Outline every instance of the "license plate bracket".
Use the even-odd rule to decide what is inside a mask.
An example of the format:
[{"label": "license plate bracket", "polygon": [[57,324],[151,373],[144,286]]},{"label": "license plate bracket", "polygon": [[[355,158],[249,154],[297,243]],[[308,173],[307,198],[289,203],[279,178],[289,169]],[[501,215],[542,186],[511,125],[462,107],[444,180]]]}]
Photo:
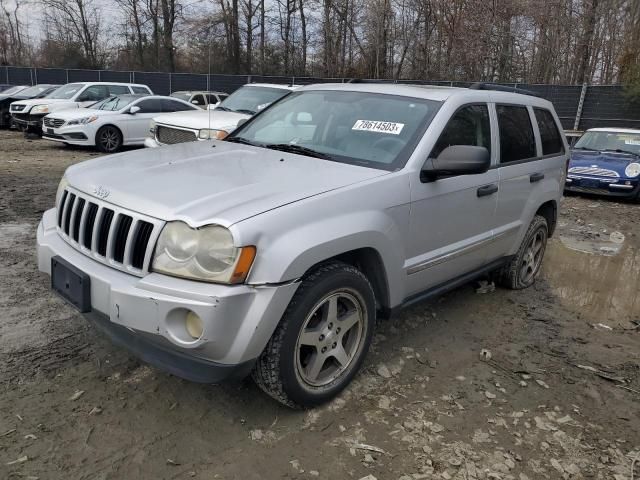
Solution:
[{"label": "license plate bracket", "polygon": [[47,133],[50,134],[54,134],[54,129],[52,128],[47,128]]},{"label": "license plate bracket", "polygon": [[90,278],[88,275],[58,256],[54,256],[51,260],[51,288],[63,298],[74,306],[82,313],[91,311],[90,284]]},{"label": "license plate bracket", "polygon": [[586,187],[596,188],[600,188],[600,182],[599,180],[589,179],[583,179],[580,181],[580,185]]}]

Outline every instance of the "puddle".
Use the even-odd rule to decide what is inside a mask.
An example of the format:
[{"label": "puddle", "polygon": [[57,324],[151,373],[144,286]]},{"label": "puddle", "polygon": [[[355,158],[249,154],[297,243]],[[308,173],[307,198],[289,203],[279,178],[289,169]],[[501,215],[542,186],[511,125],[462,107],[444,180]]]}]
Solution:
[{"label": "puddle", "polygon": [[580,234],[561,234],[559,238],[563,245],[572,250],[585,253],[610,256],[619,254],[624,246],[625,236],[621,232],[615,231],[607,235],[588,231],[584,231],[574,230]]},{"label": "puddle", "polygon": [[640,289],[640,250],[624,243],[624,237],[615,236],[604,239],[584,239],[567,236],[550,242],[545,257],[542,274],[549,283],[553,291],[564,305],[580,314],[587,322],[595,324],[601,323],[616,328],[630,329],[635,327],[634,321],[640,320],[640,297],[637,293]]},{"label": "puddle", "polygon": [[4,224],[0,224],[0,248],[4,249],[8,249],[27,240],[32,233],[34,225],[30,223],[6,223]]}]

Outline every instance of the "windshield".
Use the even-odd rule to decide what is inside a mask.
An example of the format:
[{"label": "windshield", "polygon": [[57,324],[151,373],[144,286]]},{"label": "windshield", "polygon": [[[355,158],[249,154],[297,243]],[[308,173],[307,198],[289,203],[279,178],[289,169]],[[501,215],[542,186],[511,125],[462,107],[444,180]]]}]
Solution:
[{"label": "windshield", "polygon": [[50,94],[49,94],[47,98],[56,99],[71,99],[77,92],[81,90],[84,86],[83,84],[68,84],[59,88]]},{"label": "windshield", "polygon": [[414,98],[381,94],[346,91],[306,91],[292,94],[247,123],[227,139],[233,142],[244,143],[347,163],[388,170],[402,168],[442,102]]},{"label": "windshield", "polygon": [[25,90],[26,87],[22,86],[15,86],[1,92],[0,91],[0,95],[11,95],[22,91]]},{"label": "windshield", "polygon": [[244,86],[237,90],[223,101],[216,109],[226,111],[230,111],[252,115],[265,108],[277,100],[291,92],[287,89],[251,86]]},{"label": "windshield", "polygon": [[19,92],[21,96],[23,96],[30,97],[39,95],[51,87],[50,85],[38,85],[27,88]]},{"label": "windshield", "polygon": [[110,97],[95,104],[90,108],[94,109],[110,111],[117,111],[122,109],[137,99],[141,98],[141,95],[119,95],[121,96]]},{"label": "windshield", "polygon": [[178,91],[171,94],[172,97],[180,99],[188,102],[191,97],[191,94],[188,92],[182,92]]},{"label": "windshield", "polygon": [[632,153],[640,156],[640,132],[636,133],[609,132],[607,131],[588,131],[576,142],[574,149],[581,149],[603,151],[616,151]]}]

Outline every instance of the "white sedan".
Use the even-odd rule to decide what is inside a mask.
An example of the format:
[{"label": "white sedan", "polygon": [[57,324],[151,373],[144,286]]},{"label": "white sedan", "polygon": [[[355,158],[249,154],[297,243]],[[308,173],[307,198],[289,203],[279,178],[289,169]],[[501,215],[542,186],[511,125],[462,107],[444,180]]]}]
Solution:
[{"label": "white sedan", "polygon": [[44,117],[42,127],[44,139],[60,142],[71,145],[94,146],[104,153],[111,153],[118,151],[122,146],[143,145],[150,128],[151,119],[161,113],[166,113],[191,110],[200,110],[195,106],[174,97],[126,94],[108,98],[94,105],[90,108],[65,110],[50,114]]}]

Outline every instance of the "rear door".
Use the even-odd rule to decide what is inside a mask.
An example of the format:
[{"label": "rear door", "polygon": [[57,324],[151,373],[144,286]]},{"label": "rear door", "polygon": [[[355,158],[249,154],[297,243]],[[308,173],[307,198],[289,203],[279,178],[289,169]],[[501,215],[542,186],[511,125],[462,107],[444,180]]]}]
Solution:
[{"label": "rear door", "polygon": [[[411,186],[410,236],[407,243],[408,259],[405,265],[409,295],[418,293],[483,267],[486,262],[486,247],[492,240],[495,211],[497,206],[498,174],[497,169],[491,169],[482,174],[454,176],[426,183],[416,180]],[[488,105],[484,103],[475,103],[462,106],[454,113],[440,135],[430,155],[435,158],[447,147],[453,145],[466,145],[481,146],[488,149],[495,164],[495,143],[492,139],[492,123]]]},{"label": "rear door", "polygon": [[565,152],[564,145],[554,118],[549,110],[529,106],[519,105],[497,104],[495,108],[500,139],[499,172],[500,179],[495,234],[496,239],[491,255],[495,257],[515,253],[524,234],[536,211],[550,192],[558,192],[558,176]]}]

